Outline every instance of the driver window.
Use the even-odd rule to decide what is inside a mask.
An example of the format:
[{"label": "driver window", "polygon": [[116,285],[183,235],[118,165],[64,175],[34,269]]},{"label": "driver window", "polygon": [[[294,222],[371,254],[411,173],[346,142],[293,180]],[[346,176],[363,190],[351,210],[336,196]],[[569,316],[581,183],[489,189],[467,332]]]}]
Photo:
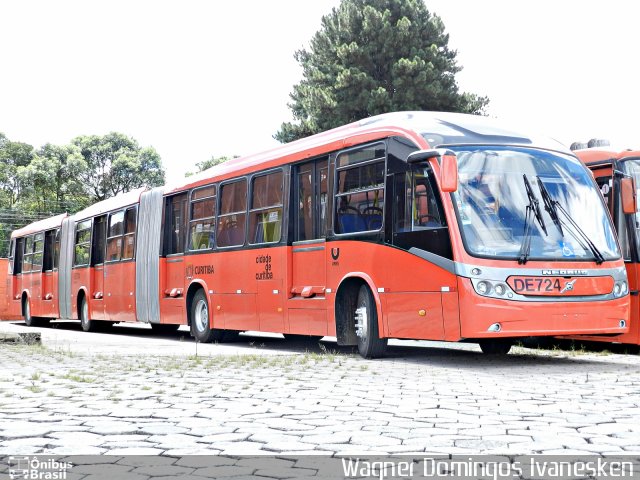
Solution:
[{"label": "driver window", "polygon": [[396,209],[395,217],[396,231],[411,231],[444,227],[446,225],[430,180],[431,174],[429,170],[407,172],[403,175],[396,175],[396,199],[395,203]]}]

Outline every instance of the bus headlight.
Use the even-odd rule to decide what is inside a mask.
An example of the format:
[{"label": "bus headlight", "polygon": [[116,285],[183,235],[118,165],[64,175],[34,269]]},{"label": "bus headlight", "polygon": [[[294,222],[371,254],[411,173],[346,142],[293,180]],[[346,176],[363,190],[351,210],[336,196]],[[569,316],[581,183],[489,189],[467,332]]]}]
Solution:
[{"label": "bus headlight", "polygon": [[482,296],[501,299],[512,298],[513,294],[511,289],[505,281],[495,280],[478,280],[472,278],[471,281],[475,292]]},{"label": "bus headlight", "polygon": [[628,292],[628,285],[626,281],[619,281],[614,284],[613,293],[614,297],[621,297],[627,294]]},{"label": "bus headlight", "polygon": [[480,281],[479,283],[478,281],[476,288],[478,293],[482,295],[486,295],[490,294],[492,288],[490,283],[486,281]]}]

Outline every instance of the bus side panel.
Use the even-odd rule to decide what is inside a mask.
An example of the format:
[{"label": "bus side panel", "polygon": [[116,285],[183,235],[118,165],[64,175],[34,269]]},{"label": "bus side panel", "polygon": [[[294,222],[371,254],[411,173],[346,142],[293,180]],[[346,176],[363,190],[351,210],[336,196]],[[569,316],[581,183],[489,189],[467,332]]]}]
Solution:
[{"label": "bus side panel", "polygon": [[247,280],[255,282],[255,289],[257,296],[256,309],[258,317],[260,331],[279,333],[285,333],[285,304],[288,292],[284,291],[287,277],[287,247],[279,246],[280,247],[257,249],[252,251],[251,256],[254,260],[250,274],[254,277]]},{"label": "bus side panel", "polygon": [[[251,250],[247,251],[238,251],[218,252],[209,263],[213,266],[215,271],[214,279],[211,284],[215,293],[214,300],[215,304],[212,316],[216,324],[215,318],[217,314],[225,329],[240,330],[259,330],[259,320],[257,312],[257,286],[256,273],[265,270],[267,263],[259,263],[261,258],[266,256],[263,250]],[[275,271],[278,275],[282,275],[283,266],[277,266]],[[271,269],[273,269],[273,257],[276,253],[271,253],[272,257],[269,263]]]},{"label": "bus side panel", "polygon": [[[572,339],[612,343],[634,344],[636,345],[640,344],[640,297],[638,294],[630,295],[631,305],[629,324],[629,331],[621,335],[609,337],[587,336],[571,337]],[[630,292],[637,292],[640,287],[639,277],[640,275],[640,264],[626,263],[626,267],[628,278]]]},{"label": "bus side panel", "polygon": [[14,301],[12,297],[13,286],[13,282],[17,280],[15,275],[8,275],[8,259],[1,258],[0,261],[0,321],[5,320],[16,320],[21,318],[19,308],[20,306],[19,301]]},{"label": "bus side panel", "polygon": [[461,339],[461,327],[458,294],[457,292],[442,292],[442,306],[444,321],[444,327],[445,333],[444,337],[446,341],[457,341]]},{"label": "bus side panel", "polygon": [[90,315],[92,310],[93,304],[90,294],[91,290],[91,273],[92,269],[89,267],[80,267],[72,270],[71,275],[71,293],[72,297],[71,308],[71,319],[79,319],[78,313],[79,309],[78,300],[81,291],[84,289],[86,292],[87,299]]},{"label": "bus side panel", "polygon": [[623,343],[627,343],[640,344],[640,297],[637,292],[638,292],[640,288],[640,264],[628,263],[626,267],[628,275],[629,287],[629,292],[636,292],[636,293],[630,296],[631,300],[631,306],[629,332],[621,337],[623,337]]},{"label": "bus side panel", "polygon": [[383,294],[386,298],[388,333],[388,337],[408,339],[425,339],[444,340],[444,329],[441,296],[441,292],[421,292],[419,293],[393,293]]},{"label": "bus side panel", "polygon": [[42,293],[41,297],[43,309],[41,316],[48,318],[59,318],[59,312],[57,295],[58,289],[57,287],[58,283],[58,271],[46,271],[42,273]]},{"label": "bus side panel", "polygon": [[39,317],[43,316],[42,287],[42,274],[39,272],[30,272],[32,273],[23,274],[23,285],[24,289],[29,291],[31,314],[35,317]]},{"label": "bus side panel", "polygon": [[[456,276],[441,268],[403,250],[371,242],[341,240],[328,243],[328,251],[327,286],[336,292],[342,278],[346,276],[359,276],[357,272],[363,272],[371,278],[373,283],[373,295],[381,297],[381,305],[386,311],[382,312],[384,321],[380,323],[380,334],[392,337],[437,340],[445,338],[445,319],[443,308],[442,292],[443,288],[451,295],[456,295]],[[448,298],[446,302],[447,316],[447,330],[457,330],[457,321],[455,313],[451,311],[457,303]],[[333,305],[328,317],[333,317],[335,305]],[[333,324],[330,330],[335,330],[335,321]],[[335,302],[335,296],[331,295],[331,300]]]},{"label": "bus side panel", "polygon": [[185,305],[185,258],[180,256],[165,258],[160,258],[160,289],[159,293],[160,299],[160,323],[183,324],[187,324],[187,319]]},{"label": "bus side panel", "polygon": [[105,270],[105,307],[107,314],[108,320],[116,322],[136,322],[135,301],[135,286],[136,266],[134,261],[125,261],[106,265]]},{"label": "bus side panel", "polygon": [[243,331],[248,330],[259,331],[259,321],[256,313],[256,294],[250,293],[242,294],[222,294],[216,296],[216,309],[213,313],[213,316],[220,315],[225,329]]}]

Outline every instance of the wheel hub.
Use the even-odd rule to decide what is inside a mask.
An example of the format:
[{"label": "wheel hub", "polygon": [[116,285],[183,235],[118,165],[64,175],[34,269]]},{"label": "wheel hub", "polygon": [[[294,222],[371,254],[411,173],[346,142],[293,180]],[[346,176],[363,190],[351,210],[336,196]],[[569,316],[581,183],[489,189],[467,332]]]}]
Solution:
[{"label": "wheel hub", "polygon": [[208,323],[208,308],[206,302],[200,301],[196,307],[195,318],[196,328],[201,332],[205,331],[207,327]]},{"label": "wheel hub", "polygon": [[367,309],[365,306],[358,307],[355,312],[355,327],[356,335],[360,338],[365,338],[367,333],[367,324],[368,320]]}]

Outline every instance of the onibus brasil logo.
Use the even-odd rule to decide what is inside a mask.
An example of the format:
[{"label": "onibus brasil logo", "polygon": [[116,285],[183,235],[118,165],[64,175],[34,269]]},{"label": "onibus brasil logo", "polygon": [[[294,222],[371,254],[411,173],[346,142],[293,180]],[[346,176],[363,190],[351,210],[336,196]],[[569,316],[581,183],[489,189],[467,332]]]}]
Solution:
[{"label": "onibus brasil logo", "polygon": [[44,458],[40,459],[35,456],[31,457],[27,456],[8,456],[9,476],[10,480],[65,480],[67,477],[67,471],[73,467],[72,463],[59,461],[52,458]]}]

